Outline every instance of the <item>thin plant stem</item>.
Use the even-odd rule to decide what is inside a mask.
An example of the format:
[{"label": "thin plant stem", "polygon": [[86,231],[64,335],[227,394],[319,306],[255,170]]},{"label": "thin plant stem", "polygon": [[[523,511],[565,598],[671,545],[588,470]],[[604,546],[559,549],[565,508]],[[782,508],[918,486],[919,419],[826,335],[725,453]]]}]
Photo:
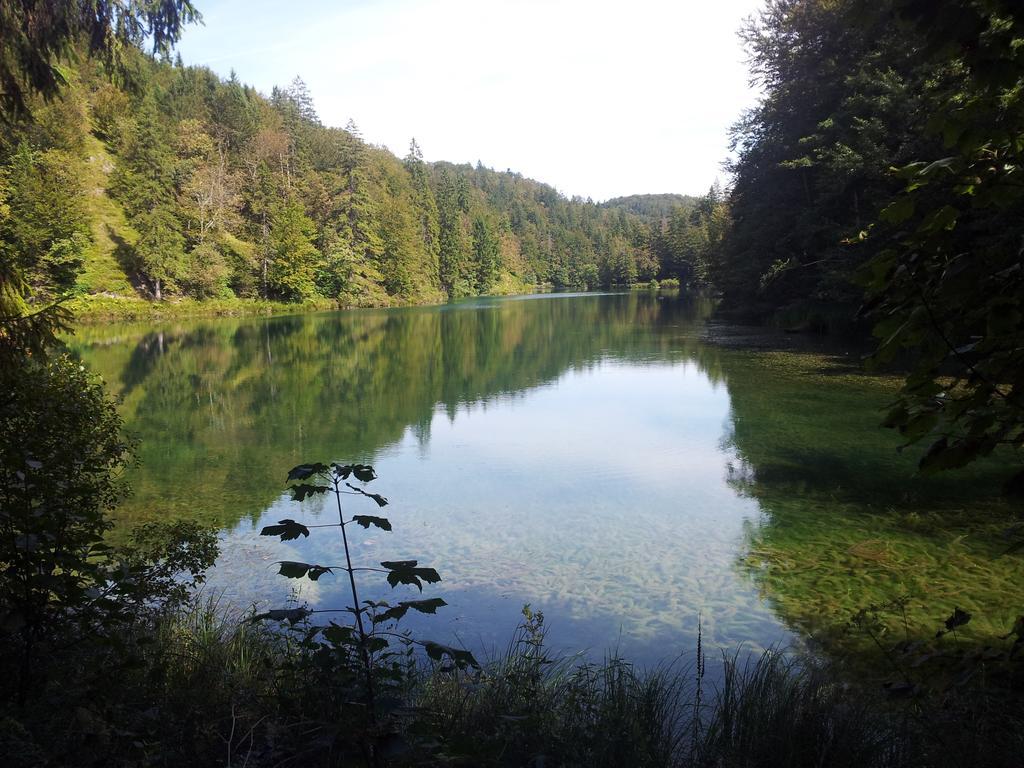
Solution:
[{"label": "thin plant stem", "polygon": [[360,604],[354,574],[355,569],[352,564],[343,515],[340,497],[341,492],[336,477],[333,482],[346,561],[352,595],[357,626],[360,638],[360,650],[366,678],[367,700],[371,722],[375,721],[375,698],[371,663],[367,647],[367,637],[359,608]]}]

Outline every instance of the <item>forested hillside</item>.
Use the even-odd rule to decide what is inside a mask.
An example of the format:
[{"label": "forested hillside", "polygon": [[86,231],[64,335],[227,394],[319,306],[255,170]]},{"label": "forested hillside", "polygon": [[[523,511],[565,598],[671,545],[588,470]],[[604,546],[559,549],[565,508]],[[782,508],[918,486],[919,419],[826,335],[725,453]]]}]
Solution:
[{"label": "forested hillside", "polygon": [[36,302],[67,294],[140,297],[157,300],[183,295],[199,299],[241,297],[296,301],[322,296],[348,306],[425,302],[470,295],[519,291],[535,284],[581,287],[620,285],[668,277],[692,280],[700,272],[671,248],[682,243],[680,221],[699,223],[699,213],[684,198],[668,196],[657,210],[570,200],[543,183],[477,166],[425,162],[414,140],[404,160],[366,141],[352,122],[344,129],[321,125],[309,92],[300,78],[264,97],[232,75],[226,82],[207,69],[160,61],[129,49],[127,66],[108,72],[101,63],[80,55],[62,67],[68,83],[52,101],[31,104],[32,117],[7,126],[0,137],[0,250],[28,279]]}]

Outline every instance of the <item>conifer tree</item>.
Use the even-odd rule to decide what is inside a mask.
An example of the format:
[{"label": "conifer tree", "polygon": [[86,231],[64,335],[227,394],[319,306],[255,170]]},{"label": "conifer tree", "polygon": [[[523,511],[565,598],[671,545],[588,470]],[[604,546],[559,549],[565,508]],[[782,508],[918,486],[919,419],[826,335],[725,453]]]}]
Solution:
[{"label": "conifer tree", "polygon": [[500,266],[500,254],[498,241],[491,229],[483,218],[476,218],[473,224],[473,253],[476,275],[476,288],[479,293],[487,293],[493,286],[499,276]]},{"label": "conifer tree", "polygon": [[424,249],[431,266],[431,276],[436,274],[440,285],[440,247],[439,216],[438,208],[419,145],[413,137],[410,143],[410,150],[404,162],[412,180],[417,208],[417,218]]},{"label": "conifer tree", "polygon": [[315,279],[320,259],[320,253],[313,244],[312,239],[315,233],[315,225],[304,213],[301,205],[297,200],[289,198],[275,204],[271,214],[268,248],[270,254],[267,280],[269,295],[288,300],[300,300],[311,297],[315,291]]}]

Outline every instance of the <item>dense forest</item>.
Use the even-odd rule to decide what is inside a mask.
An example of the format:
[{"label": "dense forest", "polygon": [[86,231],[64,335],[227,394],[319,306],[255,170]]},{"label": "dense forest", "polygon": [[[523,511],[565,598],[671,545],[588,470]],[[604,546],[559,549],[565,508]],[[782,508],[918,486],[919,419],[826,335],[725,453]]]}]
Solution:
[{"label": "dense forest", "polygon": [[209,70],[131,51],[116,73],[76,49],[64,65],[69,83],[51,100],[32,104],[32,119],[19,121],[0,138],[0,248],[30,282],[34,301],[69,293],[163,299],[177,295],[196,298],[255,297],[291,302],[319,296],[350,305],[429,302],[462,296],[519,291],[536,284],[589,288],[669,278],[691,281],[701,273],[693,261],[715,202],[672,195],[656,196],[658,205],[637,205],[634,198],[597,205],[513,173],[476,166],[426,162],[414,139],[404,160],[364,140],[353,122],[342,129],[322,125],[307,87],[300,78],[264,97],[232,76],[226,82]]}]

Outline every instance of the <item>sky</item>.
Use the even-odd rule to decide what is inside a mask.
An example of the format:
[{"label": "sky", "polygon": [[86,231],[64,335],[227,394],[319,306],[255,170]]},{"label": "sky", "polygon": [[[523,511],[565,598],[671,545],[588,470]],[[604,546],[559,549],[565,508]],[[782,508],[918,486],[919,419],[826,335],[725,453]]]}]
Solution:
[{"label": "sky", "polygon": [[501,171],[510,169],[552,185],[564,194],[600,199],[642,193],[702,194],[715,180],[728,181],[721,164],[728,156],[728,128],[757,98],[748,81],[744,52],[736,34],[743,20],[763,5],[763,0],[330,0],[295,0],[288,4],[263,0],[197,0],[205,22],[186,31],[178,48],[186,64],[205,65],[225,77],[234,69],[240,80],[268,94],[274,85],[286,86],[298,75],[307,83],[323,124],[342,127],[353,118],[366,141],[385,146],[402,158],[414,136],[428,161],[478,162]]}]

